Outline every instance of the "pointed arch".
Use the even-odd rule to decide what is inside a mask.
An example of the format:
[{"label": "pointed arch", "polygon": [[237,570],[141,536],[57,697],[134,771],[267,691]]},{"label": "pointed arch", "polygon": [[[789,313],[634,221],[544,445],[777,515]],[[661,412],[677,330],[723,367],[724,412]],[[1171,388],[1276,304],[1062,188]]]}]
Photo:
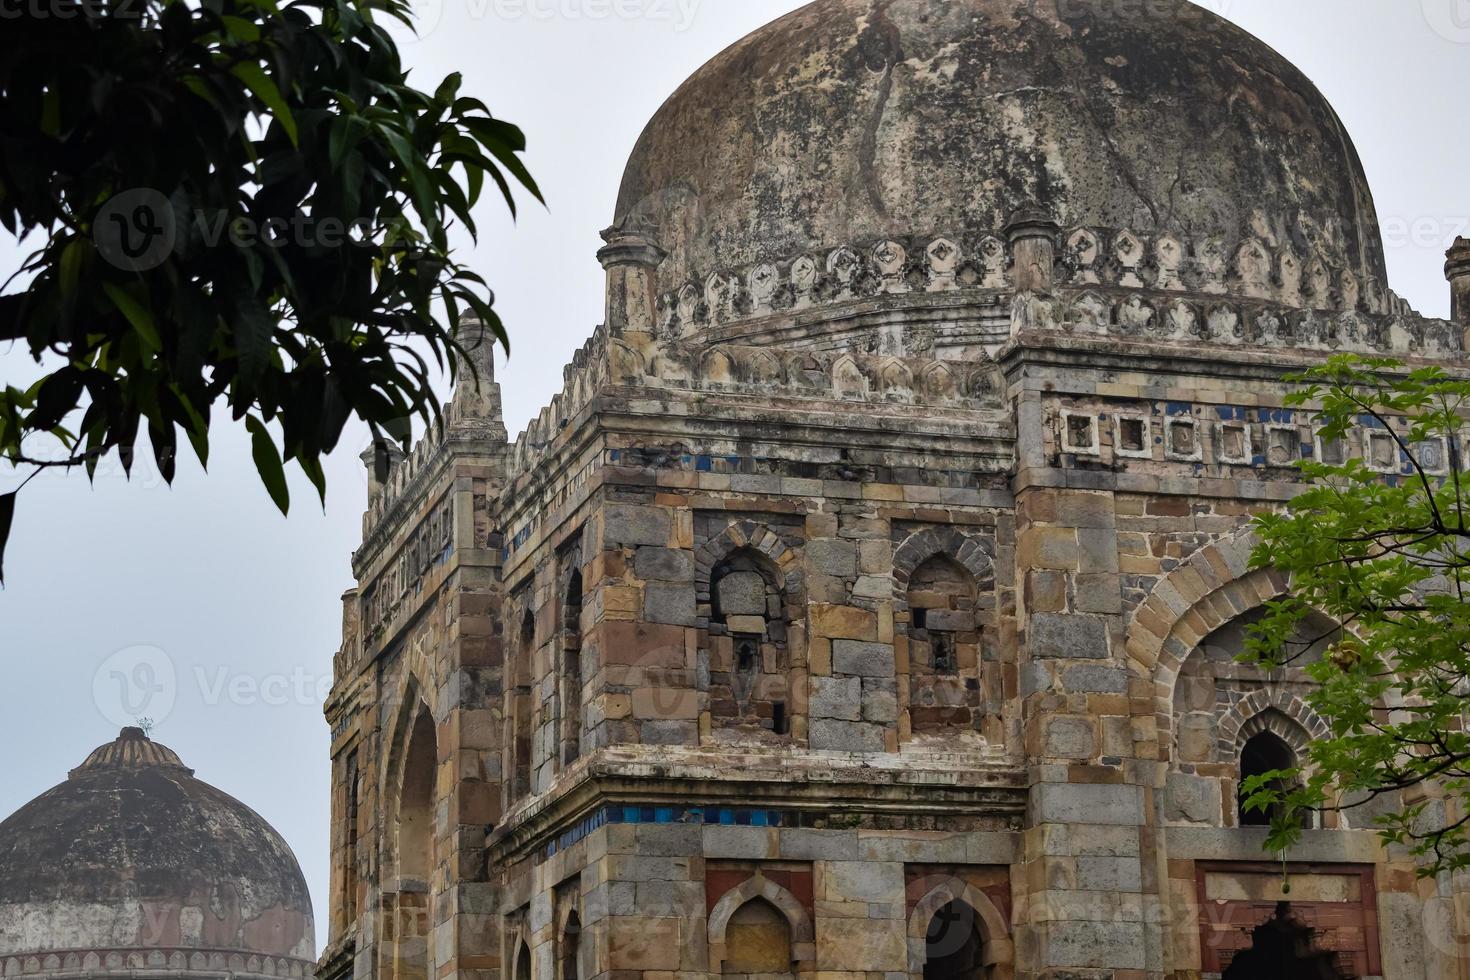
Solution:
[{"label": "pointed arch", "polygon": [[908,967],[911,980],[922,980],[930,949],[929,939],[931,926],[937,914],[947,907],[961,902],[975,912],[975,923],[981,943],[981,964],[986,970],[987,980],[1007,980],[1012,974],[1014,963],[1014,946],[1006,916],[985,893],[960,878],[951,876],[935,876],[915,883],[928,889],[914,905],[908,919]]},{"label": "pointed arch", "polygon": [[695,556],[697,600],[701,607],[701,629],[708,626],[708,609],[711,602],[711,578],[716,568],[737,550],[746,548],[765,557],[779,577],[779,585],[786,604],[794,602],[794,578],[800,568],[799,553],[787,546],[775,531],[763,524],[754,521],[742,520],[733,522],[721,532],[713,536],[698,549]]},{"label": "pointed arch", "polygon": [[711,911],[708,922],[709,973],[718,975],[723,969],[729,952],[728,943],[731,922],[742,908],[752,901],[762,901],[775,909],[785,921],[789,930],[792,972],[806,972],[815,967],[816,946],[813,925],[804,907],[789,891],[758,873],[722,896]]},{"label": "pointed arch", "polygon": [[437,726],[428,703],[421,697],[418,681],[410,675],[404,680],[404,696],[388,754],[384,798],[388,801],[390,813],[385,869],[392,876],[393,890],[384,911],[397,925],[384,952],[392,980],[429,980],[433,975],[431,931],[434,914],[434,872],[437,861],[438,836],[435,827],[439,759]]},{"label": "pointed arch", "polygon": [[1217,745],[1217,755],[1221,761],[1234,760],[1248,739],[1262,731],[1271,731],[1283,739],[1303,759],[1312,740],[1329,735],[1329,726],[1300,698],[1291,692],[1277,688],[1263,688],[1234,703],[1219,721]]},{"label": "pointed arch", "polygon": [[908,591],[911,578],[920,565],[937,555],[947,557],[966,569],[974,579],[978,590],[983,591],[993,584],[993,545],[989,540],[954,527],[918,530],[899,544],[894,553],[893,573],[898,612],[907,610],[905,595]]},{"label": "pointed arch", "polygon": [[561,732],[557,766],[569,766],[580,757],[583,720],[582,617],[585,605],[584,578],[580,546],[565,554],[563,570],[565,583],[560,596],[560,613],[561,625],[560,640],[561,662],[558,666],[557,681],[560,691]]}]

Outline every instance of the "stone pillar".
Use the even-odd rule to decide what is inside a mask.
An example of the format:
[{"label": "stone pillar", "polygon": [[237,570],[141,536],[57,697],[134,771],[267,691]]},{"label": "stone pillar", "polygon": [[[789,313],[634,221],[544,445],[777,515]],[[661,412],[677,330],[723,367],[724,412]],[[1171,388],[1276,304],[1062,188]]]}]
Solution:
[{"label": "stone pillar", "polygon": [[1150,787],[1154,773],[1133,757],[1134,721],[1130,716],[1130,694],[1145,694],[1146,682],[1136,690],[1121,653],[1123,626],[1113,494],[1034,486],[1018,497],[1017,564],[1024,583],[1021,689],[1025,751],[1032,781],[1017,920],[1018,976],[1040,980],[1160,977],[1163,960]]},{"label": "stone pillar", "polygon": [[[371,446],[359,456],[367,470],[368,478],[369,502],[373,503],[382,495],[385,485],[385,479],[380,479],[376,464],[376,456],[375,449]],[[401,448],[396,443],[388,442],[386,449],[388,460],[388,473],[406,458]],[[388,474],[380,474],[385,478]]]},{"label": "stone pillar", "polygon": [[614,227],[601,232],[606,245],[596,254],[607,274],[606,297],[606,324],[611,336],[623,336],[629,333],[653,335],[656,326],[657,268],[667,254],[647,236],[636,231]]},{"label": "stone pillar", "polygon": [[1446,276],[1451,285],[1451,319],[1470,332],[1470,239],[1458,238],[1455,243],[1448,251],[1445,272]]},{"label": "stone pillar", "polygon": [[1045,210],[1029,207],[1020,209],[1012,215],[1005,230],[1011,249],[1014,284],[1017,292],[1050,292],[1054,280],[1055,242],[1061,227]]},{"label": "stone pillar", "polygon": [[482,437],[496,443],[508,442],[508,436],[503,423],[501,389],[496,381],[494,352],[499,339],[479,321],[469,320],[460,324],[459,338],[467,352],[467,363],[461,365],[449,414],[449,422],[459,433],[475,437]]}]

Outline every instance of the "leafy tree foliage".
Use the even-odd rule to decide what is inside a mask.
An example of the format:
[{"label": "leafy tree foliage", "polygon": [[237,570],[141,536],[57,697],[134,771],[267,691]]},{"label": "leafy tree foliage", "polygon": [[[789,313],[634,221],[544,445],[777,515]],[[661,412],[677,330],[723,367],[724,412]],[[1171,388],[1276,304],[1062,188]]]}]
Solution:
[{"label": "leafy tree foliage", "polygon": [[[0,26],[0,225],[40,245],[17,275],[25,286],[0,297],[0,340],[23,343],[45,372],[38,384],[0,391],[0,454],[15,466],[87,468],[115,449],[130,469],[140,432],[145,429],[162,476],[173,479],[180,436],[207,466],[211,415],[219,409],[249,429],[259,474],[281,510],[289,505],[283,464],[293,460],[324,494],[321,456],[333,449],[352,414],[368,421],[382,458],[390,439],[406,440],[408,419],[438,420],[430,364],[455,372],[468,345],[505,336],[485,281],[453,259],[446,231],[453,220],[476,232],[471,212],[487,182],[515,209],[514,185],[541,196],[519,156],[526,146],[522,132],[461,91],[457,74],[429,92],[411,86],[384,20],[410,21],[408,0],[32,0],[28,9]],[[0,497],[0,554],[16,503],[11,493]],[[36,450],[37,440],[64,447],[60,455]],[[460,337],[460,320],[476,323],[473,337]]]},{"label": "leafy tree foliage", "polygon": [[[1315,742],[1302,772],[1266,774],[1246,782],[1247,806],[1276,812],[1269,846],[1285,850],[1300,836],[1304,809],[1353,809],[1381,799],[1375,821],[1385,840],[1412,848],[1425,874],[1470,867],[1470,627],[1470,513],[1470,481],[1463,452],[1470,384],[1437,368],[1408,369],[1397,361],[1341,355],[1295,379],[1304,384],[1288,401],[1294,408],[1317,407],[1323,440],[1344,439],[1352,428],[1372,434],[1361,456],[1351,455],[1339,464],[1314,459],[1300,464],[1309,486],[1285,511],[1259,517],[1254,566],[1279,568],[1290,575],[1290,596],[1274,603],[1254,633],[1248,655],[1272,667],[1293,664],[1312,640],[1329,639],[1326,655],[1304,667],[1317,685],[1307,700],[1330,726],[1330,737]],[[1332,638],[1303,637],[1299,631],[1314,608],[1343,626]]]}]

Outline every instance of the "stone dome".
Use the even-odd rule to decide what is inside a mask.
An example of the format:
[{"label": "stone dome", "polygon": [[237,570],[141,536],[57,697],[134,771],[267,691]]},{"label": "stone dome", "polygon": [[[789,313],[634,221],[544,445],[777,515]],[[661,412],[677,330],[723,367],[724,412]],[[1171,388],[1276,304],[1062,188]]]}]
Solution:
[{"label": "stone dome", "polygon": [[136,972],[190,976],[208,972],[280,977],[309,975],[316,951],[311,904],[304,877],[287,843],[256,812],[194,776],[174,752],[130,727],[113,742],[99,747],[60,784],[28,803],[0,825],[0,973],[93,974]]},{"label": "stone dome", "polygon": [[622,181],[616,225],[643,231],[670,254],[659,272],[663,290],[749,266],[896,238],[912,247],[946,235],[971,255],[982,236],[999,236],[1013,212],[1036,205],[1065,229],[1096,228],[1105,247],[1114,234],[1173,235],[1194,249],[1211,240],[1230,255],[1245,241],[1257,241],[1366,284],[1385,281],[1383,249],[1372,198],[1358,155],[1335,112],[1309,79],[1265,43],[1188,0],[817,0],[744,38],[705,65],[666,102],[641,136]]}]

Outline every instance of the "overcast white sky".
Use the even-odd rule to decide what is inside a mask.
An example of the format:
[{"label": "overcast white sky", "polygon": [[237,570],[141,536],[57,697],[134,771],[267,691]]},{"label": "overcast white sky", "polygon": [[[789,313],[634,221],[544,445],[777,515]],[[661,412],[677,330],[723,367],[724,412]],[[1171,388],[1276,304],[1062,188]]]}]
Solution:
[{"label": "overcast white sky", "polygon": [[[361,440],[348,439],[329,467],[329,500],[323,515],[303,480],[293,487],[297,507],[288,521],[277,514],[252,472],[245,439],[220,431],[209,476],[185,464],[172,490],[145,473],[130,483],[109,471],[91,488],[82,478],[42,477],[21,494],[0,606],[0,818],[55,783],[132,714],[150,714],[158,723],[154,736],[175,748],[200,776],[255,807],[285,835],[301,860],[317,902],[320,943],[327,883],[328,741],[317,688],[326,686],[340,627],[339,593],[351,585],[349,557],[358,540],[366,487],[357,458]],[[453,70],[465,73],[465,89],[528,130],[531,165],[550,201],[549,211],[529,206],[514,227],[493,204],[482,209],[483,242],[468,257],[493,283],[516,349],[501,373],[509,431],[518,432],[560,386],[562,365],[601,319],[603,278],[595,259],[599,230],[610,223],[623,163],[645,122],[680,82],[712,55],[754,28],[800,5],[799,0],[427,0],[425,36],[405,47],[421,88]],[[1425,314],[1448,315],[1443,252],[1456,232],[1470,236],[1469,142],[1461,104],[1470,70],[1470,0],[1211,0],[1206,4],[1273,44],[1318,83],[1342,115],[1364,159],[1385,229],[1391,285]],[[160,692],[140,711],[119,705],[119,673],[146,682]],[[0,382],[21,383],[35,376],[26,357],[0,351]],[[16,267],[18,252],[0,231],[0,281]],[[14,485],[14,476],[0,472],[0,492]]]}]

